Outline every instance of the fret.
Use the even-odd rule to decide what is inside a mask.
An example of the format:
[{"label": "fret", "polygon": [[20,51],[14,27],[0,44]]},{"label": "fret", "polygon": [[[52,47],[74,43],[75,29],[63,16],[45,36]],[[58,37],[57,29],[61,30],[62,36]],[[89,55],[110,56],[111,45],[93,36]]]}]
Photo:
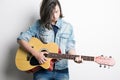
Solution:
[{"label": "fret", "polygon": [[82,59],[88,61],[94,61],[94,57],[90,56],[81,56]]},{"label": "fret", "polygon": [[[75,59],[75,57],[79,57],[79,55],[75,55],[63,54],[51,53],[50,53],[45,56],[47,57],[57,59]],[[90,56],[81,56],[82,59],[88,61],[94,61],[94,57]]]}]

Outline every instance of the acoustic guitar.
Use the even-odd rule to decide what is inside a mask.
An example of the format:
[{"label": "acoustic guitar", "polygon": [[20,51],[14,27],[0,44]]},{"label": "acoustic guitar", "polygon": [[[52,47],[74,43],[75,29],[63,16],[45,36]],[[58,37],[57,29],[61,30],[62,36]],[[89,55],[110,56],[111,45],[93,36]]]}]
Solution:
[{"label": "acoustic guitar", "polygon": [[[77,55],[61,54],[57,52],[59,52],[59,47],[53,42],[46,44],[43,43],[38,39],[34,37],[32,38],[31,38],[29,42],[30,46],[36,50],[37,51],[47,51],[50,53],[45,55],[47,57],[47,61],[45,63],[41,64],[39,64],[37,60],[36,60],[34,56],[33,56],[29,53],[20,47],[17,50],[15,59],[15,63],[17,68],[22,71],[29,71],[38,67],[41,67],[45,69],[49,69],[52,70],[53,68],[54,59],[68,59],[72,60],[76,58],[74,57],[77,57],[81,55]],[[115,63],[114,59],[110,56],[111,57],[98,56],[94,57],[96,56],[84,56],[82,54],[81,57],[84,61],[93,61],[101,65],[104,65],[104,67],[109,66],[114,66]]]}]

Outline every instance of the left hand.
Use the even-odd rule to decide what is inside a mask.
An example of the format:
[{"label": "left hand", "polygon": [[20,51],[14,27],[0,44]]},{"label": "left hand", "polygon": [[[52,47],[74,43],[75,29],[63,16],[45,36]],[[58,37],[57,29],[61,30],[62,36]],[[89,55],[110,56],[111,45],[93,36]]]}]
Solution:
[{"label": "left hand", "polygon": [[74,60],[74,62],[78,63],[82,63],[82,59],[80,55],[78,58],[77,56]]},{"label": "left hand", "polygon": [[[78,63],[82,63],[82,59],[80,55],[76,57],[75,56],[74,62]],[[77,55],[76,51],[73,49],[74,50],[70,50],[68,53],[71,55]]]}]

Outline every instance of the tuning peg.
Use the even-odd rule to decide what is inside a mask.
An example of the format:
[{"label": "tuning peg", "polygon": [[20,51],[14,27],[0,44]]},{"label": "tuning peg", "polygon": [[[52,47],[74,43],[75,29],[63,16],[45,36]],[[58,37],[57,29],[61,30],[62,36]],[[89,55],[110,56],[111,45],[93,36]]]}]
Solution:
[{"label": "tuning peg", "polygon": [[99,67],[102,67],[101,63]]},{"label": "tuning peg", "polygon": [[106,65],[104,65],[104,68],[106,68]]},{"label": "tuning peg", "polygon": [[103,57],[103,55],[100,56]]},{"label": "tuning peg", "polygon": [[110,66],[108,66],[108,69],[110,69]]},{"label": "tuning peg", "polygon": [[112,56],[109,56],[109,58],[112,58]]}]

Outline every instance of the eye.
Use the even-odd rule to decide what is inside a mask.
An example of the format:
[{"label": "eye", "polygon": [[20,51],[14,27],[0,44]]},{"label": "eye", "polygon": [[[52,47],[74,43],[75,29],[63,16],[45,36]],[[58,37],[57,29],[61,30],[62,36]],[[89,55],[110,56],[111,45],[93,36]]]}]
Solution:
[{"label": "eye", "polygon": [[58,13],[58,10],[56,10],[55,13]]}]

